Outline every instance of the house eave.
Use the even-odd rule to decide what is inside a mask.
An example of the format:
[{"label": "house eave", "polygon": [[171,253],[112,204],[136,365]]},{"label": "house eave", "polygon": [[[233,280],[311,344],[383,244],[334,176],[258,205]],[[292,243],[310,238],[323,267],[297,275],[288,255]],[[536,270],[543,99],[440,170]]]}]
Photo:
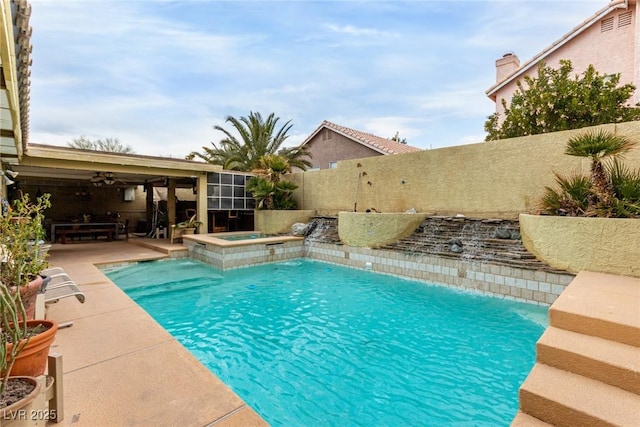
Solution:
[{"label": "house eave", "polygon": [[492,101],[496,102],[496,93],[507,85],[513,81],[518,79],[541,61],[573,39],[604,17],[616,9],[627,9],[630,3],[635,3],[635,0],[613,0],[605,7],[576,27],[571,31],[555,42],[550,46],[526,62],[514,72],[492,86],[485,93]]}]

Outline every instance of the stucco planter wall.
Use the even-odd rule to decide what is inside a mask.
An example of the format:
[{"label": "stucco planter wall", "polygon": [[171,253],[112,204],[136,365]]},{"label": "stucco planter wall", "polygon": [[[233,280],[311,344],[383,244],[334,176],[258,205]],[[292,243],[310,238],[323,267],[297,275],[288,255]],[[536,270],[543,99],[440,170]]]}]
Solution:
[{"label": "stucco planter wall", "polygon": [[628,276],[640,277],[640,219],[623,219],[541,216],[521,214],[519,218],[522,238],[525,247],[537,257],[553,267],[576,273],[585,270]]},{"label": "stucco planter wall", "polygon": [[341,241],[345,244],[350,246],[375,248],[383,245],[392,243],[411,234],[420,224],[426,218],[426,214],[412,213],[371,213],[349,212],[340,212],[338,216],[338,231]]},{"label": "stucco planter wall", "polygon": [[293,224],[297,222],[307,223],[315,214],[315,210],[255,210],[254,225],[255,230],[260,231],[265,234],[282,234],[289,233]]}]

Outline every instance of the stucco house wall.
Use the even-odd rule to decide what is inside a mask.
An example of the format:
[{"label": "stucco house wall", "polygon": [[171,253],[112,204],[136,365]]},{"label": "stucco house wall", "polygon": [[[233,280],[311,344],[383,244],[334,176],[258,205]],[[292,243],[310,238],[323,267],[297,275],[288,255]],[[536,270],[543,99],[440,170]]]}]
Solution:
[{"label": "stucco house wall", "polygon": [[[630,122],[552,133],[388,156],[384,156],[339,162],[337,169],[313,171],[291,174],[288,178],[298,185],[295,195],[299,209],[312,209],[321,215],[334,215],[341,211],[364,211],[373,208],[384,213],[405,211],[414,208],[420,213],[435,215],[451,215],[462,214],[469,217],[516,219],[520,213],[535,213],[539,211],[541,198],[547,186],[555,187],[555,172],[566,174],[575,171],[588,174],[590,170],[590,161],[564,154],[567,140],[578,133],[604,128],[627,136],[640,144],[640,122]],[[640,145],[625,156],[625,164],[633,168],[640,168]]]},{"label": "stucco house wall", "polygon": [[[638,12],[636,0],[628,1],[628,8],[615,8],[589,24],[591,17],[535,57],[519,66],[514,66],[512,61],[518,58],[507,55],[496,61],[497,71],[497,82],[487,91],[488,96],[496,102],[496,111],[503,118],[504,112],[501,100],[505,99],[508,104],[517,88],[516,81],[524,81],[524,75],[536,77],[539,60],[544,60],[549,67],[558,68],[561,59],[569,59],[574,67],[574,74],[582,74],[591,63],[600,74],[621,74],[620,84],[633,83],[638,89],[640,80],[640,28],[637,24]],[[640,90],[636,90],[632,100],[634,104],[640,102]],[[605,8],[614,8],[616,4],[623,5],[624,1],[614,1]],[[500,68],[506,69],[514,72],[500,72]],[[502,81],[509,81],[503,86],[499,86]]]},{"label": "stucco house wall", "polygon": [[312,169],[328,169],[332,167],[332,163],[340,161],[397,154],[420,151],[421,149],[395,140],[391,138],[382,137],[369,133],[339,125],[325,120],[309,135],[301,145],[311,156]]},{"label": "stucco house wall", "polygon": [[330,169],[330,162],[335,162],[339,160],[345,160],[379,156],[384,155],[341,135],[329,129],[324,129],[314,136],[311,140],[307,142],[305,147],[311,155],[312,168],[325,169]]}]

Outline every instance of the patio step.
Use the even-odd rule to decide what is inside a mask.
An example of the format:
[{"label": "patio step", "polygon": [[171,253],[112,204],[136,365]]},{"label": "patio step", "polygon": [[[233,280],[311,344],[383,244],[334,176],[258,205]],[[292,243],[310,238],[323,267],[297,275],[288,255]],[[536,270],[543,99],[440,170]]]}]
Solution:
[{"label": "patio step", "polygon": [[552,367],[541,363],[537,363],[519,390],[520,410],[526,414],[550,424],[561,426],[640,426],[640,396],[613,386],[573,373]]},{"label": "patio step", "polygon": [[601,338],[582,334],[553,327],[549,327],[537,343],[537,362],[597,380],[640,395],[640,348]]}]

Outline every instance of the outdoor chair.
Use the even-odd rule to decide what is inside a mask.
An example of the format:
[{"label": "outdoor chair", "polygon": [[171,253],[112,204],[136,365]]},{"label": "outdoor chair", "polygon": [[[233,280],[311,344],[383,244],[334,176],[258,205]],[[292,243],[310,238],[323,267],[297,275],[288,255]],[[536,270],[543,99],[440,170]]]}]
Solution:
[{"label": "outdoor chair", "polygon": [[63,298],[74,296],[81,303],[85,303],[85,295],[78,286],[62,268],[58,267],[54,267],[42,271],[41,275],[46,278],[45,285],[43,289],[45,297],[44,300],[45,304],[55,302]]},{"label": "outdoor chair", "polygon": [[128,233],[130,220],[128,219],[126,219],[124,223],[119,223],[119,234],[124,234],[126,239],[128,240],[129,236]]}]

